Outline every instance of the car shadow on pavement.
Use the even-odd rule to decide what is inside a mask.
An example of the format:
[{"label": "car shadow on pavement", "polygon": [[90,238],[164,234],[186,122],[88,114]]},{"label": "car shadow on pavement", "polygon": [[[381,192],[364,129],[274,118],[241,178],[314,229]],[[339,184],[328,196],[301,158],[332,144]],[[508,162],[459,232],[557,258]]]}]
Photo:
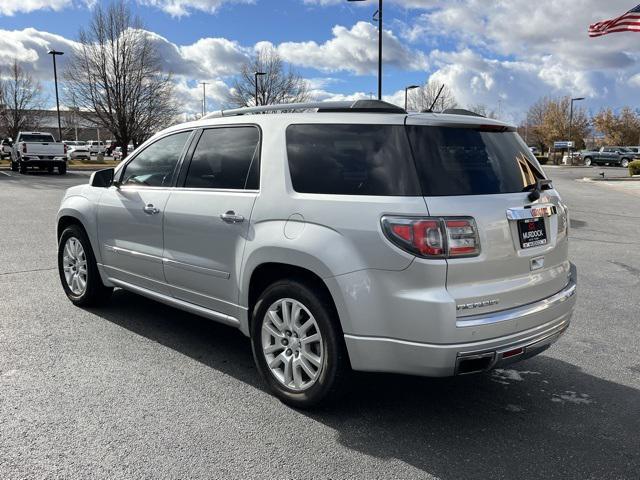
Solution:
[{"label": "car shadow on pavement", "polygon": [[[445,379],[432,379],[376,374],[354,374],[344,398],[334,404],[318,410],[300,413],[335,430],[340,444],[349,449],[381,459],[397,459],[440,479],[483,478],[637,478],[640,471],[640,391],[587,374],[578,367],[542,354],[507,370],[500,370],[487,374]],[[165,306],[124,291],[116,291],[110,306],[91,311],[102,318],[172,349],[261,390],[265,389],[253,365],[249,340],[238,331]],[[629,374],[637,377],[640,366],[629,366]]]}]

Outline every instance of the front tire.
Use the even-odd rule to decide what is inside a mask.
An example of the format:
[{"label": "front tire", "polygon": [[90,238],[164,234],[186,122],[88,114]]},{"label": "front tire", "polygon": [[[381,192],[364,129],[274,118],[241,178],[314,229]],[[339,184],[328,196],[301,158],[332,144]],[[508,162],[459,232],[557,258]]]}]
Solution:
[{"label": "front tire", "polygon": [[19,166],[19,173],[22,174],[26,174],[27,172],[27,168],[24,164],[20,163]]},{"label": "front tire", "polygon": [[592,165],[592,161],[591,158],[587,157],[584,160],[584,165],[586,166],[590,166]]},{"label": "front tire", "polygon": [[629,160],[627,159],[622,159],[621,162],[621,167],[626,168],[628,168],[629,164]]},{"label": "front tire", "polygon": [[261,294],[254,308],[251,326],[251,340],[254,359],[260,374],[273,392],[281,401],[295,408],[309,408],[336,397],[348,372],[348,361],[344,340],[333,305],[328,295],[311,288],[305,283],[295,280],[282,280],[271,285]]},{"label": "front tire", "polygon": [[114,289],[105,287],[101,280],[93,251],[89,240],[84,230],[78,225],[71,225],[63,231],[59,241],[58,252],[58,269],[63,288],[68,298],[76,305],[82,307],[88,307],[100,305],[109,298]]},{"label": "front tire", "polygon": [[19,170],[19,167],[17,163],[12,161],[11,164],[11,171],[16,172]]}]

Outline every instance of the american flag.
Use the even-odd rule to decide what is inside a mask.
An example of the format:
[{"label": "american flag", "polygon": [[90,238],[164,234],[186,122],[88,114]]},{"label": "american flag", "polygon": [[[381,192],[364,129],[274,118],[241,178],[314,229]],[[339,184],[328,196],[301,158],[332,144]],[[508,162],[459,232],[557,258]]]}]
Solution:
[{"label": "american flag", "polygon": [[640,32],[640,4],[626,13],[614,19],[602,21],[589,26],[589,37],[597,37],[612,33],[629,31]]}]

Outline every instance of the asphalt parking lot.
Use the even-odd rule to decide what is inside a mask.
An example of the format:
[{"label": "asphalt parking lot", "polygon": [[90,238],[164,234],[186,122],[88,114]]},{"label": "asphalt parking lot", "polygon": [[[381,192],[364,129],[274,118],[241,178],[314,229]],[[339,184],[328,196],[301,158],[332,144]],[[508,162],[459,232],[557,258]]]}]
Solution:
[{"label": "asphalt parking lot", "polygon": [[355,375],[346,398],[337,406],[314,412],[299,412],[282,405],[265,391],[252,362],[249,341],[236,331],[122,291],[116,292],[110,305],[94,311],[75,308],[64,296],[56,271],[54,217],[65,187],[87,181],[89,173],[71,172],[68,176],[26,175],[0,170],[0,478],[382,478],[499,479],[577,478],[637,479],[640,475],[640,196],[628,191],[575,180],[604,170],[609,175],[625,175],[625,170],[612,168],[555,168],[547,170],[571,209],[571,259],[579,268],[579,297],[573,323],[566,335],[544,355],[491,374],[440,380],[381,375]]}]

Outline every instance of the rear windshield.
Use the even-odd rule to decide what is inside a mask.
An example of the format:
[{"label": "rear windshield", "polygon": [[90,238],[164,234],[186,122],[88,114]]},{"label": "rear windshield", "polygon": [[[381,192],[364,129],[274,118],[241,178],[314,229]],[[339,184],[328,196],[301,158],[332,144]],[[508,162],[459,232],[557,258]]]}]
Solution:
[{"label": "rear windshield", "polygon": [[54,138],[50,135],[42,134],[24,134],[20,136],[20,142],[35,143],[51,143],[55,142]]},{"label": "rear windshield", "polygon": [[545,178],[531,152],[514,131],[492,131],[485,128],[470,128],[407,126],[407,133],[412,146],[418,174],[424,196],[479,195],[513,193],[530,190],[539,179]]},{"label": "rear windshield", "polygon": [[400,125],[361,125],[299,124],[289,126],[287,130],[287,143],[288,159],[293,187],[296,192],[326,194],[394,196],[421,196],[420,185],[416,177],[410,148],[404,126]]}]

